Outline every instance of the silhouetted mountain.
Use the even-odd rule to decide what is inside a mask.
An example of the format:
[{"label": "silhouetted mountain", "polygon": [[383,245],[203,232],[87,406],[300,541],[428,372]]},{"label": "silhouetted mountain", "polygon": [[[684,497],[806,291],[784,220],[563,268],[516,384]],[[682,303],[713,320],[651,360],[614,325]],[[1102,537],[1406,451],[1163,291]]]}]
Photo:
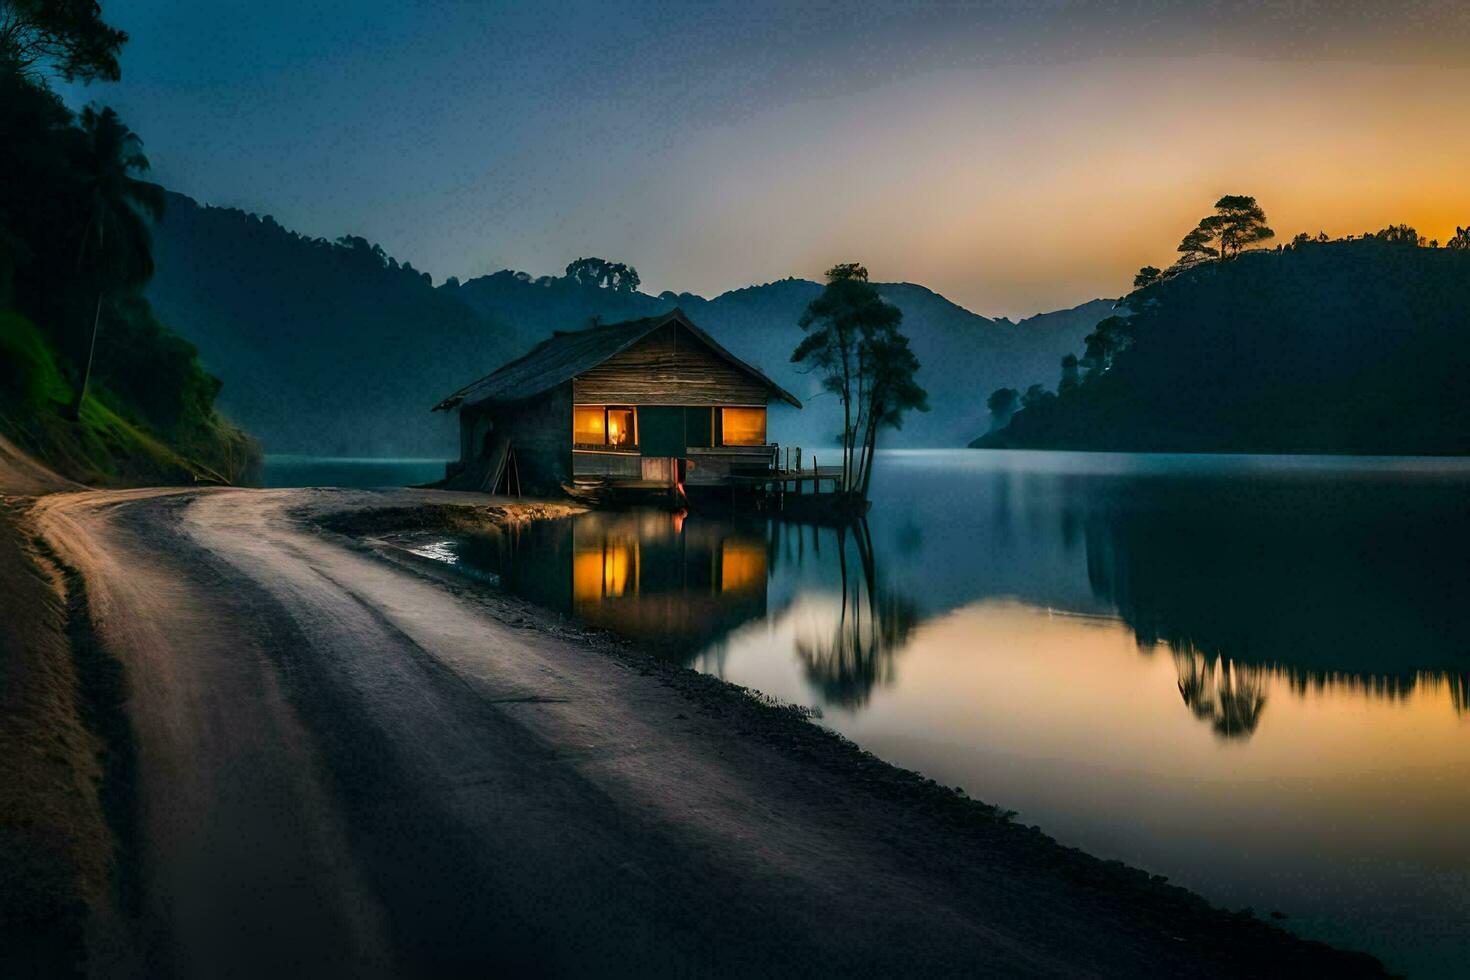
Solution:
[{"label": "silhouetted mountain", "polygon": [[977,446],[1106,450],[1412,454],[1464,454],[1470,451],[1470,348],[1465,341],[1465,318],[1470,306],[1470,250],[1430,248],[1373,238],[1293,245],[1285,250],[1249,252],[1223,263],[1213,261],[1133,293],[1126,302],[1136,313],[1106,329],[1112,366],[1059,397],[1046,397],[1015,415],[1009,426],[975,440]]},{"label": "silhouetted mountain", "polygon": [[440,292],[455,298],[483,316],[513,326],[526,337],[527,347],[549,335],[555,329],[566,330],[586,327],[594,318],[608,323],[641,318],[666,311],[672,305],[661,298],[638,292],[621,291],[585,285],[564,277],[533,278],[523,272],[504,270],[459,284],[451,280],[439,288]]},{"label": "silhouetted mountain", "polygon": [[[724,344],[802,398],[808,408],[773,417],[772,438],[816,449],[832,445],[840,425],[837,405],[814,378],[798,372],[788,359],[801,336],[797,318],[822,287],[811,280],[789,279],[728,292],[713,299],[667,291],[657,296],[508,271],[433,288],[429,277],[360,238],[312,239],[287,230],[273,220],[232,209],[201,206],[184,195],[170,194],[166,216],[157,231],[157,273],[147,292],[157,310],[199,348],[204,364],[224,381],[220,406],[273,452],[367,455],[453,456],[457,445],[453,418],[427,410],[441,396],[488,372],[554,331],[647,316],[680,306]],[[881,294],[902,309],[934,411],[910,416],[901,432],[884,434],[885,447],[959,447],[984,423],[984,395],[1001,383],[1054,380],[1061,355],[1074,348],[1113,305],[1106,300],[1019,321],[981,317],[916,284],[880,284]]]},{"label": "silhouetted mountain", "polygon": [[205,366],[225,382],[218,401],[229,417],[258,437],[267,451],[361,455],[447,455],[456,437],[452,420],[428,412],[434,398],[488,371],[525,345],[523,340],[432,287],[428,275],[396,261],[361,238],[312,239],[287,230],[274,221],[233,209],[201,206],[183,195],[169,194],[165,218],[156,231],[156,273],[147,293],[157,311],[198,347]]},{"label": "silhouetted mountain", "polygon": [[[881,296],[904,311],[903,328],[921,365],[917,380],[929,392],[930,413],[909,413],[901,431],[884,433],[879,447],[954,447],[964,445],[985,417],[985,395],[1008,378],[1024,377],[1037,382],[1054,380],[1061,356],[1077,345],[1111,309],[1111,301],[1100,300],[1069,310],[1029,318],[1018,323],[979,316],[922,286],[910,283],[879,283]],[[727,293],[705,304],[679,299],[688,313],[741,356],[756,364],[804,400],[806,407],[794,424],[804,446],[831,445],[840,429],[840,409],[831,395],[821,392],[819,379],[799,372],[788,357],[801,335],[796,323],[804,307],[822,290],[818,282],[788,280]]]}]

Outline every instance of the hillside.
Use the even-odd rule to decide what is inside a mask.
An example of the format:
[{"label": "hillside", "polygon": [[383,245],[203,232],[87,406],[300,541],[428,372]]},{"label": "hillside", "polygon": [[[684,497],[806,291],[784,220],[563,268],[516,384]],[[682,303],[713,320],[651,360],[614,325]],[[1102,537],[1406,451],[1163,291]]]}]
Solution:
[{"label": "hillside", "polygon": [[164,218],[156,231],[157,270],[147,293],[160,314],[199,347],[205,366],[226,381],[219,402],[228,415],[258,437],[268,452],[390,456],[445,456],[456,443],[451,419],[427,412],[436,397],[493,368],[524,346],[523,340],[430,285],[429,276],[395,260],[361,238],[312,239],[287,230],[271,219],[228,208],[205,207],[180,194],[169,194]]},{"label": "hillside", "polygon": [[1107,370],[1059,397],[1045,398],[1015,415],[1008,427],[976,439],[975,446],[1136,451],[1196,451],[1286,453],[1455,454],[1470,453],[1470,348],[1465,345],[1465,316],[1470,307],[1470,250],[1430,248],[1368,238],[1328,242],[1308,242],[1276,251],[1249,252],[1225,263],[1211,262],[1133,293],[1127,304],[1137,311],[1120,328],[1121,349]]},{"label": "hillside", "polygon": [[7,448],[7,473],[42,465],[73,480],[91,484],[130,485],[252,482],[259,476],[260,452],[254,441],[216,413],[212,403],[219,382],[199,369],[193,349],[136,309],[114,311],[109,333],[99,337],[96,380],[75,421],[65,416],[75,390],[76,365],[58,353],[49,334],[17,311],[0,308],[0,440]]},{"label": "hillside", "polygon": [[137,176],[148,169],[136,138],[110,109],[73,114],[46,85],[0,68],[0,333],[0,434],[16,449],[72,480],[109,484],[250,481],[260,456],[252,440],[215,411],[220,382],[200,367],[195,348],[172,331],[137,291],[152,270],[149,223],[160,189]]}]

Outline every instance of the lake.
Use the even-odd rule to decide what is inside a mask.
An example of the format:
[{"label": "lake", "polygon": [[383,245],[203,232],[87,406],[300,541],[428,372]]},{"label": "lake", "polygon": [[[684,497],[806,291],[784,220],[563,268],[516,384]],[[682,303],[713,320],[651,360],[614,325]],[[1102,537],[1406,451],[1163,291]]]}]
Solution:
[{"label": "lake", "polygon": [[1395,970],[1423,976],[1464,975],[1470,944],[1470,460],[919,451],[882,453],[874,480],[874,510],[866,525],[841,532],[776,522],[653,512],[595,513],[509,532],[418,541],[418,548],[488,582],[627,636],[695,668],[823,712],[821,721],[884,758],[1009,809],[1066,843],[1165,875],[1229,908],[1251,907],[1301,934],[1377,953]]},{"label": "lake", "polygon": [[262,475],[262,485],[273,488],[319,486],[359,488],[415,486],[444,479],[446,461],[437,459],[358,458],[276,454],[265,456]]}]

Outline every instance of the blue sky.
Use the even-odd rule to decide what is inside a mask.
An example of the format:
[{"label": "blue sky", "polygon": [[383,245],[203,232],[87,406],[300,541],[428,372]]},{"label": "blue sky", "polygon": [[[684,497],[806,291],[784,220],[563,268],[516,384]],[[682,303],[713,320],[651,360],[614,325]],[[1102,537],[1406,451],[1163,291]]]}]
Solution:
[{"label": "blue sky", "polygon": [[509,5],[468,0],[180,2],[103,0],[106,18],[130,32],[121,83],[68,91],[70,100],[112,103],[144,138],[159,180],[204,202],[245,207],[313,235],[362,234],[436,276],[472,276],[508,267],[549,274],[583,253],[634,263],[649,287],[714,292],[792,274],[814,276],[836,260],[863,259],[879,278],[917,280],[980,312],[1023,315],[1119,292],[1138,264],[1167,262],[1176,239],[1221,192],[1257,193],[1284,233],[1410,220],[1437,234],[1460,213],[1470,222],[1470,197],[1448,176],[1465,138],[1467,13],[1455,3],[1177,4],[1173,3],[801,4],[734,3]]}]

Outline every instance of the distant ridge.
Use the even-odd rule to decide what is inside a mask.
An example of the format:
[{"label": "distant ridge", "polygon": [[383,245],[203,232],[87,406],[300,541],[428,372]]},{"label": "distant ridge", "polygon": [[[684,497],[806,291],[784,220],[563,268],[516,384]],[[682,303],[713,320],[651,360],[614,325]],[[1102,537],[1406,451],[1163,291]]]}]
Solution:
[{"label": "distant ridge", "polygon": [[147,293],[156,308],[199,348],[205,366],[224,381],[219,403],[228,416],[259,438],[266,451],[354,456],[438,455],[455,445],[452,421],[427,412],[435,391],[449,390],[489,370],[524,346],[524,338],[433,288],[426,274],[399,263],[359,237],[330,242],[298,235],[273,221],[230,208],[205,207],[182,195],[169,194],[164,219],[155,232],[157,271]]},{"label": "distant ridge", "polygon": [[[757,367],[807,404],[804,412],[786,411],[772,419],[773,439],[813,448],[829,445],[839,427],[837,407],[814,378],[796,371],[788,357],[801,336],[796,320],[822,286],[810,280],[792,278],[736,289],[711,299],[689,293],[620,291],[510,271],[433,286],[428,275],[360,238],[314,239],[292,232],[271,219],[228,208],[206,207],[181,194],[169,194],[167,214],[156,232],[157,273],[147,292],[161,316],[198,347],[206,367],[225,382],[219,403],[230,417],[261,440],[267,452],[363,456],[455,456],[458,440],[452,417],[428,411],[437,399],[525,352],[553,332],[661,314],[678,306],[734,353]],[[985,398],[994,387],[1023,380],[1055,386],[1061,355],[1081,348],[1082,339],[1113,305],[1104,299],[1018,322],[981,316],[916,283],[881,283],[880,293],[902,309],[934,411],[913,415],[883,443],[892,447],[961,447],[985,426]]]}]

